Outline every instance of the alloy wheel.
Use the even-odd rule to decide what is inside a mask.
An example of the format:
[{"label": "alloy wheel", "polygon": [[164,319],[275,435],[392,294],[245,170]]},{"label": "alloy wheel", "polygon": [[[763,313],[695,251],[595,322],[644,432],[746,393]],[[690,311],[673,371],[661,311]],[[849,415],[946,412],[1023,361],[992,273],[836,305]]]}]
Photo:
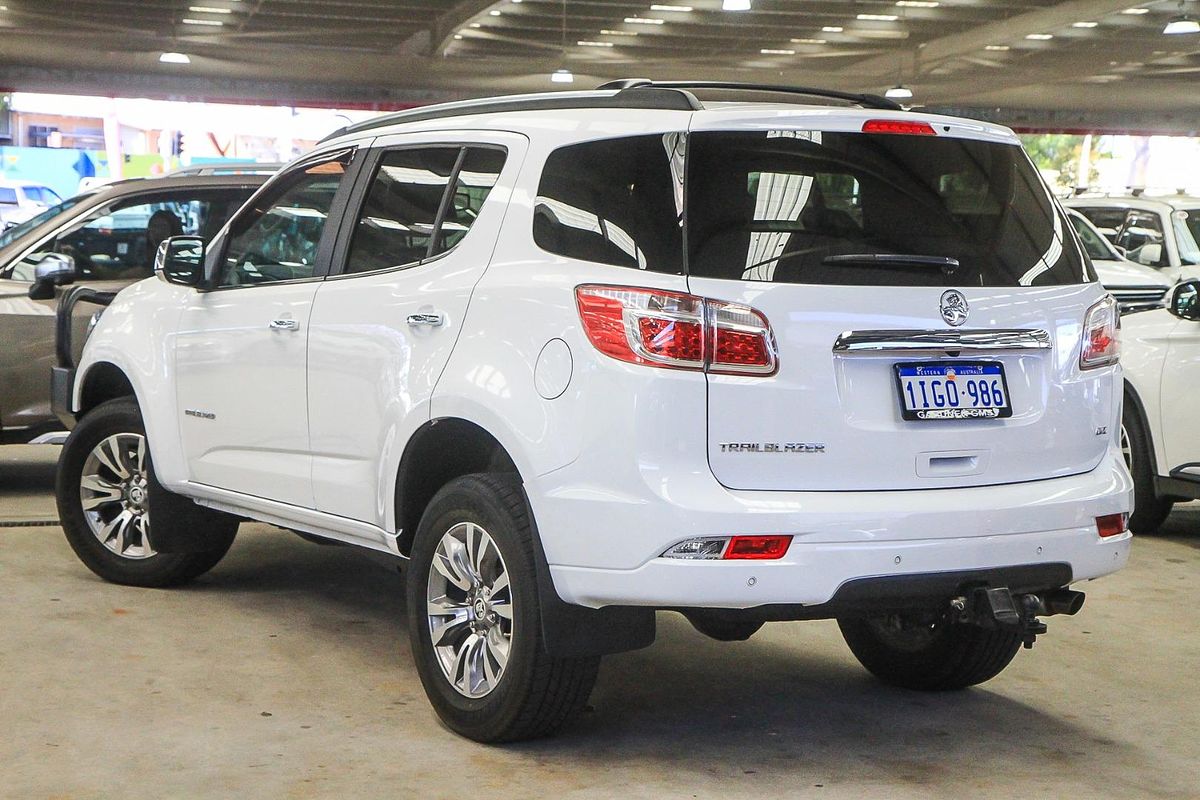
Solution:
[{"label": "alloy wheel", "polygon": [[143,435],[135,433],[118,433],[104,439],[95,446],[84,461],[80,479],[80,499],[85,519],[91,531],[105,548],[121,557],[135,560],[146,559],[156,554],[150,542],[150,530],[146,440]]},{"label": "alloy wheel", "polygon": [[443,674],[456,691],[469,698],[482,698],[499,686],[509,660],[513,633],[513,603],[508,571],[500,551],[487,531],[475,523],[463,522],[453,526],[442,536],[434,553],[427,582],[427,619],[434,652]]}]

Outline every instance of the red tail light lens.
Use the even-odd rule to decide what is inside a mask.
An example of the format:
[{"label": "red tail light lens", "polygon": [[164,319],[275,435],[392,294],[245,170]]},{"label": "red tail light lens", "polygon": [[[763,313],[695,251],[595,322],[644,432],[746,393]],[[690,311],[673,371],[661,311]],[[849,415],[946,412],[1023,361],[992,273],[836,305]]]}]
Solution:
[{"label": "red tail light lens", "polygon": [[616,359],[630,363],[725,374],[771,375],[777,370],[776,348],[769,323],[759,312],[748,307],[686,294],[652,289],[613,286],[585,285],[576,289],[578,309],[585,333],[598,350]]},{"label": "red tail light lens", "polygon": [[772,560],[781,558],[785,555],[793,537],[789,535],[777,535],[773,536],[732,536],[722,558],[726,560],[752,559],[759,560]]},{"label": "red tail light lens", "polygon": [[1128,515],[1123,513],[1118,513],[1097,517],[1096,522],[1098,534],[1101,538],[1105,538],[1119,535],[1123,533],[1127,530],[1127,525]]},{"label": "red tail light lens", "polygon": [[928,123],[893,119],[875,119],[864,122],[862,129],[863,133],[914,135],[936,135],[936,131]]},{"label": "red tail light lens", "polygon": [[1083,332],[1083,340],[1080,358],[1080,367],[1085,370],[1112,365],[1119,361],[1119,313],[1117,304],[1111,295],[1090,308],[1085,316]]}]

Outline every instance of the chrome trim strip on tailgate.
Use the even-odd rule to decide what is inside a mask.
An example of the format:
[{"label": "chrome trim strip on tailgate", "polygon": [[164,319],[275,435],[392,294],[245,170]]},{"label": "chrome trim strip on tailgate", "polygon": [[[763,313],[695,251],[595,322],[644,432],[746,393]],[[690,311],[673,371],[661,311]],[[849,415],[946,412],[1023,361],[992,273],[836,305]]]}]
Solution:
[{"label": "chrome trim strip on tailgate", "polygon": [[950,353],[954,354],[1003,351],[1046,350],[1053,348],[1050,333],[1043,330],[1004,329],[1000,330],[955,330],[939,331],[917,330],[879,330],[847,331],[838,336],[832,348],[834,353],[874,355],[884,353]]}]

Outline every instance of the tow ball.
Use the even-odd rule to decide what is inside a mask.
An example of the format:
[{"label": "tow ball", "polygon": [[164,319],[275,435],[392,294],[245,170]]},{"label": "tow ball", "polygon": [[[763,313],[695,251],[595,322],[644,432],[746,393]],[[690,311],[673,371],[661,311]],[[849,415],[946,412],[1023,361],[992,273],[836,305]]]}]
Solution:
[{"label": "tow ball", "polygon": [[1074,615],[1082,607],[1085,597],[1083,593],[1063,588],[1050,591],[1041,596],[1031,593],[1013,595],[1007,587],[989,587],[981,586],[969,590],[951,599],[950,604],[951,614],[959,623],[975,625],[982,628],[1016,630],[1021,634],[1024,648],[1031,649],[1038,636],[1047,632],[1047,626],[1037,617],[1061,614]]}]

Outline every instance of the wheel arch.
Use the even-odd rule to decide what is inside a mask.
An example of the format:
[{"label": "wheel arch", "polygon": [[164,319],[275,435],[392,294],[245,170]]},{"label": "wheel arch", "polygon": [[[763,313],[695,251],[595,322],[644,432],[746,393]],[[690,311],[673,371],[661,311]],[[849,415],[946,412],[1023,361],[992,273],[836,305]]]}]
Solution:
[{"label": "wheel arch", "polygon": [[520,471],[506,449],[496,436],[479,424],[463,418],[448,417],[431,420],[420,427],[410,438],[401,456],[394,491],[398,551],[405,556],[409,555],[415,530],[428,503],[440,488],[455,478],[474,473],[513,473],[522,481]]},{"label": "wheel arch", "polygon": [[132,381],[123,369],[110,361],[100,361],[91,364],[79,379],[75,409],[76,417],[81,416],[102,403],[116,398],[128,396],[137,397]]},{"label": "wheel arch", "polygon": [[1146,407],[1137,389],[1127,378],[1124,382],[1124,398],[1125,404],[1133,408],[1138,422],[1142,427],[1150,453],[1151,462],[1154,467],[1156,477],[1159,473],[1158,446],[1155,436],[1155,431],[1150,422]]}]

